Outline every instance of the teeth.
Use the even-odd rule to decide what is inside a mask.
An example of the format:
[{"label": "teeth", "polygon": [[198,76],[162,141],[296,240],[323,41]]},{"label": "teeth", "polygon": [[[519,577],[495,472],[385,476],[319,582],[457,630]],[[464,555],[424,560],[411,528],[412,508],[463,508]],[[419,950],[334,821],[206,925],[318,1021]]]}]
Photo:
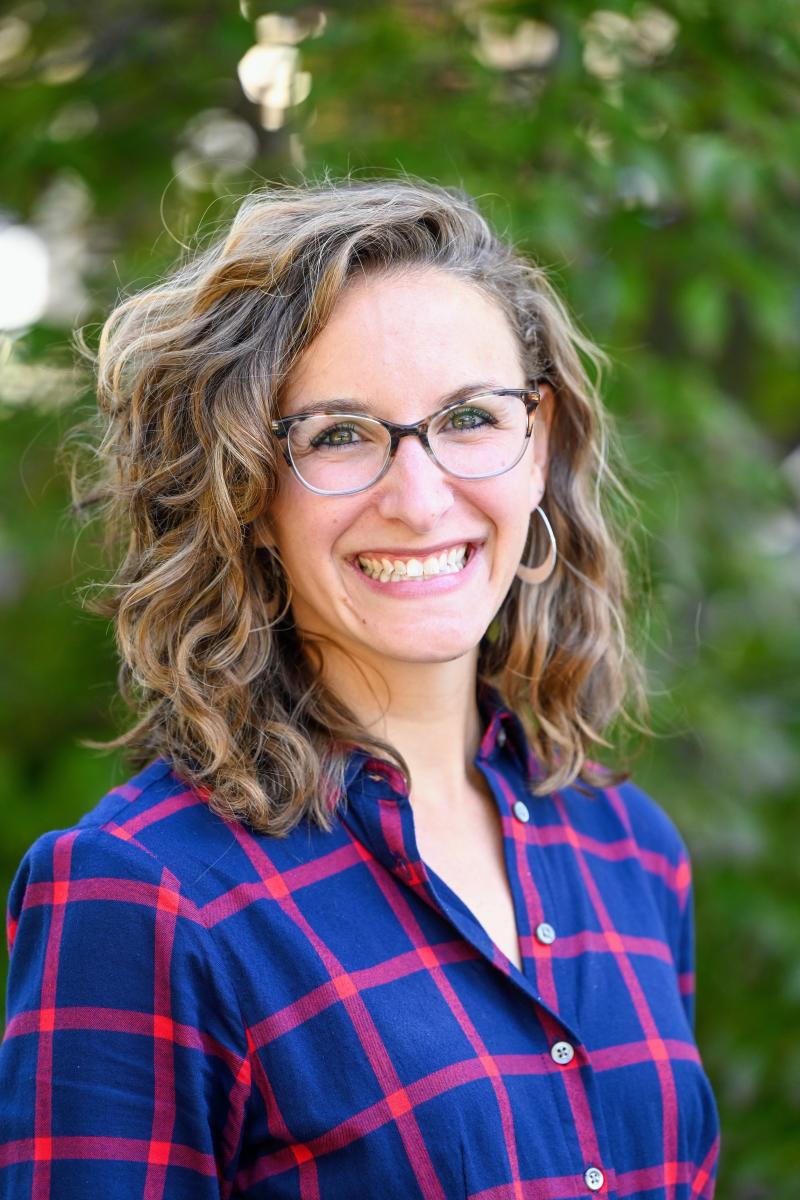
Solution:
[{"label": "teeth", "polygon": [[462,569],[465,563],[468,548],[466,543],[427,557],[424,561],[413,557],[407,560],[391,560],[383,556],[379,559],[364,555],[358,556],[358,562],[362,570],[372,578],[381,582],[397,581],[403,579],[417,579],[430,577],[442,574],[456,573]]}]

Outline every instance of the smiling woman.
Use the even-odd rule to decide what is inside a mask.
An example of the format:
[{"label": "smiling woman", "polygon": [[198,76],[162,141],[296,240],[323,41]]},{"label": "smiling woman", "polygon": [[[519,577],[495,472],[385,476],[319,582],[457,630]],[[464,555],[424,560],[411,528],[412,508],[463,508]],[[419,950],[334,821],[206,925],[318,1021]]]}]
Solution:
[{"label": "smiling woman", "polygon": [[28,852],[12,888],[9,1021],[0,1059],[0,1197],[181,1197],[576,1197],[592,1193],[674,1200],[712,1196],[717,1152],[716,1106],[694,1041],[691,883],[687,853],[669,818],[625,777],[588,760],[613,718],[641,704],[640,672],[626,640],[627,585],[619,532],[608,515],[624,489],[610,469],[604,407],[588,372],[601,361],[538,269],[494,234],[469,196],[418,181],[341,181],[261,192],[247,199],[225,237],[155,287],[123,302],[105,325],[98,356],[99,424],[94,476],[76,476],[76,507],[99,518],[119,555],[95,610],[115,620],[123,691],[138,719],[119,739],[137,773],[110,792],[75,828],[46,835]]},{"label": "smiling woman", "polygon": [[[380,712],[363,712],[363,680],[344,685],[350,661],[367,670],[378,686],[391,675],[390,692],[415,692],[424,674],[427,687],[442,688],[441,701],[471,689],[482,639],[509,592],[524,549],[531,516],[543,494],[547,446],[546,427],[542,420],[532,436],[540,393],[518,386],[525,380],[517,339],[501,308],[478,287],[434,266],[396,276],[383,273],[352,283],[288,379],[282,395],[282,427],[301,432],[288,456],[295,475],[285,471],[258,536],[277,553],[291,588],[292,616],[306,643],[325,644],[318,672],[370,729],[380,728]],[[304,416],[331,395],[373,404],[374,416],[354,421],[336,413],[311,417],[312,433]],[[391,738],[410,765],[421,749],[418,735],[408,747]],[[450,786],[457,789],[460,761],[455,758]],[[465,387],[462,381],[487,378],[489,382]],[[419,760],[410,775],[418,781],[423,767]],[[438,671],[420,669],[438,663]]]}]

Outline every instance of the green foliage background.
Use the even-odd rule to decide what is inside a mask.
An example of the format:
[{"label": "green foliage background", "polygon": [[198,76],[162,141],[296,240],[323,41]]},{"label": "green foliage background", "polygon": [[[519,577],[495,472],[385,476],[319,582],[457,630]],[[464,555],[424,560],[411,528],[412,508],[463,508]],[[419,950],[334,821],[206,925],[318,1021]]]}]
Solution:
[{"label": "green foliage background", "polygon": [[[786,1200],[797,1195],[800,1091],[800,904],[798,900],[798,568],[800,471],[797,354],[800,337],[800,7],[790,0],[666,0],[659,6],[604,1],[599,11],[583,0],[406,0],[333,4],[324,13],[289,3],[269,9],[231,3],[23,0],[0,16],[2,206],[7,220],[33,224],[52,245],[55,279],[68,295],[33,327],[3,341],[0,381],[0,634],[4,645],[0,689],[0,881],[5,889],[25,848],[43,830],[71,823],[125,773],[121,762],[80,747],[79,738],[111,736],[115,666],[112,633],[79,609],[73,589],[97,575],[98,553],[84,537],[76,546],[54,448],[91,399],[89,382],[74,365],[69,325],[100,321],[119,292],[154,280],[198,229],[221,224],[251,186],[300,174],[411,172],[474,192],[491,218],[552,272],[583,324],[614,359],[605,392],[632,464],[631,485],[640,503],[652,597],[647,646],[656,737],[639,756],[634,773],[677,821],[694,855],[698,936],[698,1041],[720,1102],[724,1142],[718,1195],[730,1200]],[[290,26],[256,21],[267,11],[296,19],[296,70],[310,73],[311,93],[269,131],[237,79],[237,63],[256,42],[285,47]]]}]

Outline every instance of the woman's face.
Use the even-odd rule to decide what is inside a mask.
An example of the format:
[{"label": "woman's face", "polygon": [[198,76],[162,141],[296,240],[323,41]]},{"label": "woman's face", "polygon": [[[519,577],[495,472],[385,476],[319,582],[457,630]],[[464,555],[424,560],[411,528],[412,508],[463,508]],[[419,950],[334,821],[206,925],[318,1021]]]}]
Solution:
[{"label": "woman's face", "polygon": [[[279,492],[269,512],[267,537],[278,549],[291,583],[293,617],[300,631],[324,635],[361,660],[390,673],[392,664],[450,661],[474,653],[508,591],[524,549],[530,514],[543,495],[547,425],[538,416],[535,432],[521,460],[505,474],[482,480],[465,480],[445,474],[414,437],[403,437],[388,472],[369,489],[351,496],[318,496],[304,487],[282,460]],[[527,386],[516,338],[502,310],[474,286],[433,268],[410,273],[360,279],[343,293],[327,325],[307,349],[287,381],[281,412],[284,417],[323,401],[357,399],[379,417],[402,423],[418,422],[443,406],[454,391],[467,385],[518,388]],[[381,582],[366,575],[358,559],[423,560],[448,550],[469,547],[463,570],[413,580]]]}]

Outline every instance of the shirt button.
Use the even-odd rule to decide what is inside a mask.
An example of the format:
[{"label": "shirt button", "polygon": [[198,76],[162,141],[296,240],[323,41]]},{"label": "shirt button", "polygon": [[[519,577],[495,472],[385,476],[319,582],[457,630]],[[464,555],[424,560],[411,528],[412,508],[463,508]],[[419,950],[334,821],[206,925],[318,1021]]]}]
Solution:
[{"label": "shirt button", "polygon": [[603,1172],[599,1169],[595,1167],[590,1167],[585,1171],[584,1178],[587,1188],[593,1191],[598,1191],[602,1188],[605,1181]]},{"label": "shirt button", "polygon": [[530,818],[529,810],[526,804],[523,801],[519,800],[513,804],[513,814],[522,822],[528,822]]},{"label": "shirt button", "polygon": [[535,935],[537,939],[541,944],[548,945],[552,944],[556,938],[556,933],[552,925],[546,922],[539,923],[535,930]]},{"label": "shirt button", "polygon": [[573,1047],[570,1043],[563,1041],[559,1041],[552,1046],[550,1051],[552,1060],[561,1065],[566,1065],[570,1063],[574,1057],[575,1052]]},{"label": "shirt button", "polygon": [[496,740],[496,744],[501,747],[505,745],[507,737],[504,727],[500,727],[497,734]]}]

